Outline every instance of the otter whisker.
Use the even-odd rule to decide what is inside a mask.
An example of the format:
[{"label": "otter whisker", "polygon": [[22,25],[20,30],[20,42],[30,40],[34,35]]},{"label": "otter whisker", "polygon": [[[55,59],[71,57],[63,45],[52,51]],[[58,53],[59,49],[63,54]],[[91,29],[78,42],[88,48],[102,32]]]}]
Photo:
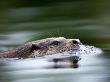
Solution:
[{"label": "otter whisker", "polygon": [[53,37],[52,33],[48,32],[49,36],[52,37]]},{"label": "otter whisker", "polygon": [[58,36],[60,36],[59,28],[58,27],[57,32]]}]

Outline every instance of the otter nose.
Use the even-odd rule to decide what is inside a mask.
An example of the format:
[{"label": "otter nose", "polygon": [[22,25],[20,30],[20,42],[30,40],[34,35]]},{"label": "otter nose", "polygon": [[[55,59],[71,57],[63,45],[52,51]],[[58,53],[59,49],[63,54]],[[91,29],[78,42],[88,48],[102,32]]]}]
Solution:
[{"label": "otter nose", "polygon": [[83,44],[78,40],[72,40],[72,43],[75,44],[81,44],[79,45]]}]

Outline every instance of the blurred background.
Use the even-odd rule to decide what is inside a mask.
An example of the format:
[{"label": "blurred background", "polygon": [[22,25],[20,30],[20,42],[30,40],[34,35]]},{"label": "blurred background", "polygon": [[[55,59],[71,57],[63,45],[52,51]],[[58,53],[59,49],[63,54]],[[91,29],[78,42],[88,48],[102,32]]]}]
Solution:
[{"label": "blurred background", "polygon": [[68,38],[78,38],[85,44],[94,45],[98,47],[105,48],[110,48],[110,3],[109,5],[110,1],[108,0],[54,0],[27,0],[29,1],[23,0],[0,0],[0,50],[4,50],[4,49],[13,47],[23,43],[29,41],[50,37],[57,37],[62,36]]}]

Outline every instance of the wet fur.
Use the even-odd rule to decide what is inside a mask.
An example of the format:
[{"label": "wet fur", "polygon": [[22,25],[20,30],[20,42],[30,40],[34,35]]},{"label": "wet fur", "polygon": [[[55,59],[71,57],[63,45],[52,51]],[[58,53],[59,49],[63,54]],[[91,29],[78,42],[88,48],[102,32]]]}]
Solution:
[{"label": "wet fur", "polygon": [[[68,39],[61,37],[57,37],[59,38],[49,38],[35,41],[29,42],[21,46],[20,46],[17,48],[11,50],[0,52],[0,58],[25,58],[36,57],[40,56],[53,54],[62,52],[66,51],[71,50],[79,49],[79,46],[75,44],[75,46],[72,42],[73,39]],[[50,44],[54,41],[57,41],[55,40],[60,41],[61,41],[61,44],[57,46],[55,45]],[[78,60],[76,57],[73,59]]]}]

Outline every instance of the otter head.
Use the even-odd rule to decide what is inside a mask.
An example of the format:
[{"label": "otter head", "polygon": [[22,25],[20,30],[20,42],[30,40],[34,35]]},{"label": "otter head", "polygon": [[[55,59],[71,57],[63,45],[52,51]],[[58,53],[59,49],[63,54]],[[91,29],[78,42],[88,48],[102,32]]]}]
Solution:
[{"label": "otter head", "polygon": [[32,48],[30,52],[31,53],[30,57],[36,57],[41,56],[54,54],[59,53],[61,53],[65,51],[73,50],[77,50],[81,47],[79,45],[82,43],[78,40],[80,39],[67,39],[63,37],[59,37],[57,38],[48,38],[36,41],[32,42]]}]

